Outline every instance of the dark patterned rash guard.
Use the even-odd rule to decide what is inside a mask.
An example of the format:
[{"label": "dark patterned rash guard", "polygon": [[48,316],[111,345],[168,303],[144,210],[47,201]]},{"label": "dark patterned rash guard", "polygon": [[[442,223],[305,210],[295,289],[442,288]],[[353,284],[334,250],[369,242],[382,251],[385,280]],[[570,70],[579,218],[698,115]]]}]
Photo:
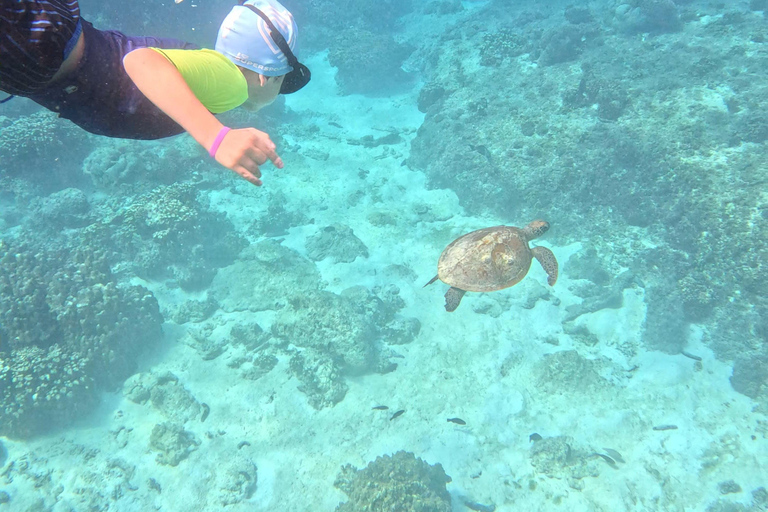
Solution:
[{"label": "dark patterned rash guard", "polygon": [[28,96],[44,89],[61,66],[68,52],[73,49],[81,30],[78,0],[0,0],[0,89],[11,94]]}]

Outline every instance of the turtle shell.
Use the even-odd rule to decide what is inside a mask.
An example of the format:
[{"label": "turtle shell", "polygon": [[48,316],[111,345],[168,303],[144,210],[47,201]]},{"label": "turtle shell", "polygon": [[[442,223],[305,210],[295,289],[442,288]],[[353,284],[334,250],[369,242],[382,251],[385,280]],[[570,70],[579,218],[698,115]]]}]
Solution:
[{"label": "turtle shell", "polygon": [[447,246],[438,260],[438,276],[444,283],[462,290],[476,292],[485,292],[503,289],[514,285],[524,278],[530,267],[533,256],[528,244],[527,236],[522,229],[508,226],[497,226],[474,231],[460,237]]}]

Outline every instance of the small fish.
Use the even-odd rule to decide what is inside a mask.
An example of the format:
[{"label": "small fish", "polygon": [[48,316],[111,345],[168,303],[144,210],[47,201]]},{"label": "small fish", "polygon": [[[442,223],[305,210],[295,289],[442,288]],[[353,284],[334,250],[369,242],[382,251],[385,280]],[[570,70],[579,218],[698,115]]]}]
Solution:
[{"label": "small fish", "polygon": [[331,126],[338,128],[343,129],[343,126],[338,123],[331,121],[328,124]]},{"label": "small fish", "polygon": [[619,452],[613,449],[609,448],[604,448],[605,453],[608,455],[617,462],[620,463],[625,463],[625,461],[622,456]]},{"label": "small fish", "polygon": [[237,448],[240,449],[247,446],[251,446],[251,444],[247,441],[242,441],[238,443]]},{"label": "small fish", "polygon": [[202,403],[201,405],[202,409],[201,422],[204,422],[207,418],[210,412],[210,408],[206,403]]},{"label": "small fish", "polygon": [[534,442],[538,441],[542,439],[542,436],[537,433],[532,433],[529,437],[529,442]]},{"label": "small fish", "polygon": [[652,427],[654,431],[656,431],[677,430],[679,428],[675,425],[670,424],[666,424],[664,425],[660,425]]},{"label": "small fish", "polygon": [[486,146],[482,145],[476,145],[470,144],[469,146],[472,150],[477,152],[483,156],[489,161],[493,158],[490,152]]},{"label": "small fish", "polygon": [[406,411],[404,410],[398,410],[391,416],[390,421],[391,421],[400,416]]},{"label": "small fish", "polygon": [[372,410],[387,410],[389,409],[388,406],[384,405],[380,405],[372,407]]},{"label": "small fish", "polygon": [[460,418],[454,417],[456,418],[448,418],[447,421],[450,422],[460,425],[466,425],[466,422]]}]

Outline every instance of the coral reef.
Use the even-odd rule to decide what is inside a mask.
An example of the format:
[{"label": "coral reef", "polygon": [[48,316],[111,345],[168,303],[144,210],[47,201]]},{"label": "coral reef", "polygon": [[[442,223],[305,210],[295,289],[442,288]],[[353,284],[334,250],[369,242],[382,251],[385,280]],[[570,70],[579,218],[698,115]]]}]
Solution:
[{"label": "coral reef", "polygon": [[25,437],[41,432],[53,425],[62,426],[82,415],[92,405],[96,391],[112,389],[135,370],[137,357],[160,338],[162,318],[155,297],[142,286],[116,286],[103,253],[88,251],[82,248],[69,252],[65,249],[49,250],[0,242],[0,323],[4,330],[0,352],[0,434],[16,437]]},{"label": "coral reef", "polygon": [[[338,68],[336,80],[342,92],[346,94],[363,94],[390,93],[394,89],[402,88],[408,77],[401,67],[413,49],[396,41],[389,33],[376,33],[369,30],[357,28],[346,28],[337,34],[328,54],[328,59],[331,65]],[[359,57],[365,55],[364,60]]]},{"label": "coral reef", "polygon": [[223,214],[212,212],[198,201],[198,187],[189,183],[180,183],[165,187],[157,187],[152,191],[141,195],[114,209],[110,221],[100,228],[97,236],[108,239],[104,243],[118,253],[121,260],[133,260],[132,268],[138,275],[148,279],[172,279],[184,290],[198,290],[209,285],[218,268],[231,264],[237,255],[246,245],[245,240],[235,232],[231,223]]},{"label": "coral reef", "polygon": [[348,495],[349,501],[342,503],[336,508],[336,512],[355,512],[364,510],[372,512],[398,511],[421,512],[448,512],[452,511],[450,496],[446,488],[451,479],[444,471],[440,464],[431,465],[409,452],[399,451],[392,455],[379,456],[364,469],[358,470],[350,465],[344,465],[334,484]]},{"label": "coral reef", "polygon": [[92,223],[90,204],[86,195],[82,190],[75,188],[68,188],[53,193],[45,197],[36,198],[31,201],[29,206],[30,216],[29,224],[34,228],[51,229],[58,230],[80,228]]},{"label": "coral reef", "polygon": [[[162,143],[148,144],[137,147],[133,142],[116,139],[104,141],[89,154],[83,162],[83,173],[90,178],[91,184],[101,191],[112,193],[148,193],[159,185],[167,186],[180,182],[180,178],[206,174],[210,171],[204,160],[193,157],[199,150],[194,139],[175,139],[173,144]],[[183,176],[180,176],[180,167],[184,167]],[[168,165],[169,160],[178,165]]]},{"label": "coral reef", "polygon": [[752,398],[763,398],[768,405],[768,354],[763,353],[761,354],[751,354],[747,356],[741,356],[734,361],[733,371],[730,381],[734,389],[740,393]]},{"label": "coral reef", "polygon": [[77,186],[86,181],[81,170],[71,162],[81,162],[90,147],[89,137],[78,128],[69,123],[58,120],[56,114],[42,110],[31,114],[13,119],[0,115],[0,158],[3,174],[9,177],[15,177],[36,182],[45,192],[53,192],[63,188]]}]

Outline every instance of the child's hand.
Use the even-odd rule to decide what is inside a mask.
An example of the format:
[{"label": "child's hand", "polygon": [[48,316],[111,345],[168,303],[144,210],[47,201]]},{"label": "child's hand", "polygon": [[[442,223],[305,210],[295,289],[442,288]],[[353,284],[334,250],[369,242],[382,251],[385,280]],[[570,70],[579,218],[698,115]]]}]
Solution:
[{"label": "child's hand", "polygon": [[280,170],[285,165],[275,151],[276,147],[267,134],[254,128],[233,129],[227,133],[216,152],[215,159],[222,165],[232,170],[248,181],[258,186],[262,186],[260,167],[269,159]]}]

